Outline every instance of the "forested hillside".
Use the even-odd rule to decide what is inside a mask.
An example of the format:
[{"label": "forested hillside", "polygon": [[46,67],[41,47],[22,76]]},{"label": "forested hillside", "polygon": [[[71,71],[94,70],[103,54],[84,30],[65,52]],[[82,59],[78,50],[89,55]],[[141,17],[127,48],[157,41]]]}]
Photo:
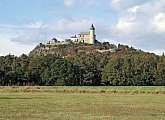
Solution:
[{"label": "forested hillside", "polygon": [[[56,46],[60,49],[52,50],[52,54],[47,54],[51,52],[49,50],[46,54],[42,54],[41,55],[42,51],[36,52],[41,54],[35,54],[33,50],[29,56],[23,54],[19,57],[11,55],[3,56],[0,57],[0,85],[8,86],[13,85],[62,85],[73,86],[94,85],[92,86],[101,85],[110,85],[119,86],[123,85],[125,86],[132,85],[130,86],[141,85],[165,85],[165,56],[158,56],[154,54],[144,52],[140,50],[137,50],[131,47],[120,45],[116,47],[114,45],[104,44],[99,44],[94,46],[90,45],[72,45],[68,45]],[[116,48],[116,52],[99,52],[95,49],[106,50],[112,48]],[[42,50],[39,46],[34,49]]]}]

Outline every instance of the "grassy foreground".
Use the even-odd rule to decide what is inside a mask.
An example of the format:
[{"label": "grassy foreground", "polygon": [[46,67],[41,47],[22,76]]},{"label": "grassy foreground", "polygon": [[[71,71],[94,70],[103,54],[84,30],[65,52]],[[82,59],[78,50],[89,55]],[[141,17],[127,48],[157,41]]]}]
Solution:
[{"label": "grassy foreground", "polygon": [[[39,89],[41,91],[21,91],[28,88],[26,87],[0,87],[0,120],[59,120],[165,120],[165,94],[150,94],[146,93],[130,94],[119,93],[113,94],[115,93],[101,92],[69,92],[63,91],[65,92],[47,91],[41,89],[56,89],[52,87],[32,87],[27,89]],[[17,91],[5,91],[8,89],[17,89]],[[76,89],[73,87],[67,87],[67,90]],[[86,89],[95,90],[97,89],[87,87]],[[60,87],[60,89],[66,90],[66,87]],[[160,91],[160,89],[152,89],[152,92],[156,90]],[[109,88],[98,88],[104,90]],[[146,90],[151,90],[150,88]],[[85,88],[79,88],[84,89]],[[142,90],[144,89],[139,89]]]}]

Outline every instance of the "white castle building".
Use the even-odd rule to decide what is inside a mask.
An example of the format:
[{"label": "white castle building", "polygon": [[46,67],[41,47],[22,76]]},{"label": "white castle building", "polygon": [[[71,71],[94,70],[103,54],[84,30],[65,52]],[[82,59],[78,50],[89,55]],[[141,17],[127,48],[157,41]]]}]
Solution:
[{"label": "white castle building", "polygon": [[94,44],[96,39],[95,30],[93,23],[90,28],[90,31],[88,32],[81,32],[78,36],[78,42],[89,43],[90,44]]},{"label": "white castle building", "polygon": [[93,24],[92,24],[90,28],[89,32],[82,32],[78,34],[78,38],[76,35],[71,37],[70,39],[66,39],[66,41],[61,43],[62,42],[57,41],[55,38],[48,42],[47,44],[52,45],[53,45],[57,44],[55,45],[60,44],[67,44],[67,40],[70,40],[75,43],[80,43],[81,42],[82,43],[95,44],[96,39],[95,28]]}]

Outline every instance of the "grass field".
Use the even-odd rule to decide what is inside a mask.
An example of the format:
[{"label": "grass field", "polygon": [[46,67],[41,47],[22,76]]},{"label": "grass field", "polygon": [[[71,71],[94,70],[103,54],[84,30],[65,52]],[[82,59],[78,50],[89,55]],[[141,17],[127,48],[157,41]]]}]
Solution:
[{"label": "grass field", "polygon": [[[0,87],[0,120],[60,120],[165,120],[165,96],[164,92],[160,92],[165,90],[165,87]],[[131,92],[117,92],[115,93],[107,92],[111,90],[122,91],[153,91],[149,93],[147,92],[138,92],[132,94]],[[158,90],[159,92],[153,92]],[[80,92],[84,90],[87,91]]]}]

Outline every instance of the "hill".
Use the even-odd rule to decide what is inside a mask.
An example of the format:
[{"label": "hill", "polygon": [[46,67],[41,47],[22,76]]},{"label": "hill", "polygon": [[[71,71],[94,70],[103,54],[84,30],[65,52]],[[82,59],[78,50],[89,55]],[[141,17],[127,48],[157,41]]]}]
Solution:
[{"label": "hill", "polygon": [[143,52],[143,51],[135,49],[126,45],[115,45],[107,43],[97,43],[93,45],[89,44],[79,43],[73,43],[68,40],[67,44],[62,43],[48,44],[39,44],[35,49],[30,52],[29,56],[23,54],[23,55],[19,57],[11,55],[3,56],[0,57],[0,85],[6,86],[15,85],[59,85],[76,86],[80,86],[93,85],[91,86],[105,85],[122,86],[120,85],[129,86],[142,86],[165,85],[165,56],[158,56],[152,53]]},{"label": "hill", "polygon": [[97,43],[93,45],[85,43],[74,43],[70,41],[65,43],[61,42],[62,43],[58,42],[57,44],[43,44],[41,43],[34,48],[29,54],[29,56],[39,56],[44,55],[44,56],[48,55],[52,55],[55,56],[68,58],[69,57],[74,57],[78,54],[92,54],[90,53],[100,54],[98,53],[104,54],[121,53],[121,52],[123,53],[127,52],[134,53],[138,52],[141,50],[137,50],[132,47],[130,47],[126,45],[122,45],[120,44],[117,46],[113,44],[109,44],[109,42],[105,42],[103,43],[97,42]]}]

